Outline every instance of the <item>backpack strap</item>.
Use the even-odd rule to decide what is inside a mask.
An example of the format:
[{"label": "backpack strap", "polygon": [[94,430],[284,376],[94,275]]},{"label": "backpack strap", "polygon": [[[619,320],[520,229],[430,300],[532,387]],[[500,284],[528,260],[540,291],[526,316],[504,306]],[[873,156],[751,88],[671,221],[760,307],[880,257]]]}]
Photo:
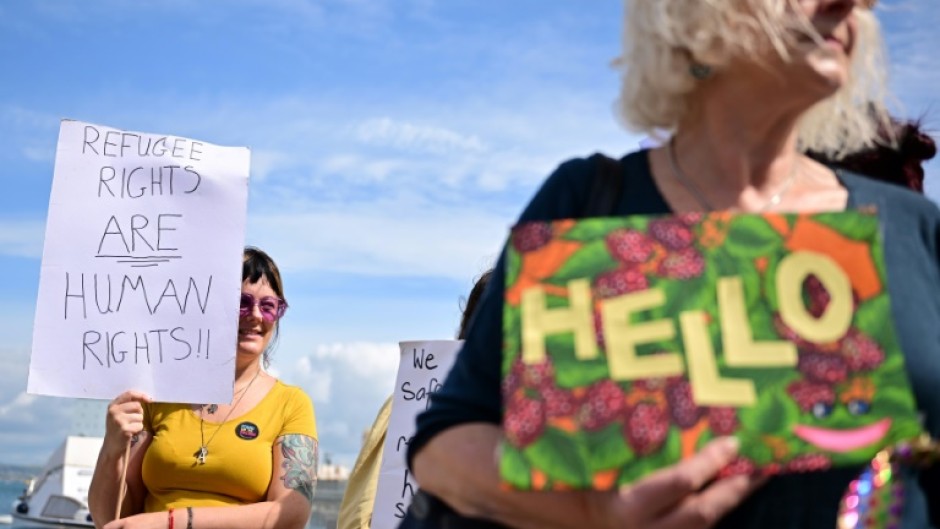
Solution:
[{"label": "backpack strap", "polygon": [[588,159],[593,162],[595,169],[594,175],[584,211],[583,217],[599,217],[612,216],[615,212],[622,193],[624,180],[623,169],[620,161],[597,152]]}]

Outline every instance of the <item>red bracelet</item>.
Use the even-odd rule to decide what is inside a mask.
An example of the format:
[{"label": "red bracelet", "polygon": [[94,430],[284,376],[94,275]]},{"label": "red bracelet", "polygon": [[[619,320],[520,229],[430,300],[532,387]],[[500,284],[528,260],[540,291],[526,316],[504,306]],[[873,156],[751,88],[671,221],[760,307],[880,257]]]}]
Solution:
[{"label": "red bracelet", "polygon": [[171,507],[168,511],[168,529],[174,529],[174,524],[173,511],[175,510]]}]

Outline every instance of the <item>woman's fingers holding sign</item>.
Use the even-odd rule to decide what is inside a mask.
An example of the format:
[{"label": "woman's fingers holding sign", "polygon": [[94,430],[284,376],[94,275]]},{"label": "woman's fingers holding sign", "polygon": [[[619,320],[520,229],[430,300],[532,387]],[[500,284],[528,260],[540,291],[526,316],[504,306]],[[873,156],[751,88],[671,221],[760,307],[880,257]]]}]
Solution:
[{"label": "woman's fingers holding sign", "polygon": [[109,403],[106,425],[106,437],[113,448],[123,452],[127,440],[140,433],[143,429],[143,402],[152,402],[152,398],[142,392],[130,390],[121,394]]},{"label": "woman's fingers holding sign", "polygon": [[715,480],[720,470],[733,461],[737,454],[738,442],[733,438],[720,438],[710,443],[694,456],[671,467],[663,469],[636,483],[621,490],[610,516],[614,518],[611,527],[635,521],[635,526],[652,529],[701,528],[711,527],[724,515],[738,504],[764,481],[761,477],[736,476]]}]

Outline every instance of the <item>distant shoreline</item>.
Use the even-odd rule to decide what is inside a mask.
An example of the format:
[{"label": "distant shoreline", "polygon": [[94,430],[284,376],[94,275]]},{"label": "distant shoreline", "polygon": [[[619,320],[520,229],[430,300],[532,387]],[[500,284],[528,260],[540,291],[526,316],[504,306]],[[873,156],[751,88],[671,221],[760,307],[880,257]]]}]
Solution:
[{"label": "distant shoreline", "polygon": [[36,476],[41,471],[41,467],[37,466],[22,466],[16,465],[0,464],[0,480],[27,480]]}]

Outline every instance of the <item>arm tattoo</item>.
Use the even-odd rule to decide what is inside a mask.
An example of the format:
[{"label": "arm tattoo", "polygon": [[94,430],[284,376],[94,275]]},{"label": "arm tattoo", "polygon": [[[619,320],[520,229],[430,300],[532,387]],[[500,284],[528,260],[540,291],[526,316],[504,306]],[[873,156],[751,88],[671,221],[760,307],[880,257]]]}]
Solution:
[{"label": "arm tattoo", "polygon": [[318,441],[305,435],[293,434],[283,436],[281,440],[281,450],[283,458],[282,468],[284,469],[284,474],[281,478],[286,488],[300,492],[312,505],[317,479]]}]

